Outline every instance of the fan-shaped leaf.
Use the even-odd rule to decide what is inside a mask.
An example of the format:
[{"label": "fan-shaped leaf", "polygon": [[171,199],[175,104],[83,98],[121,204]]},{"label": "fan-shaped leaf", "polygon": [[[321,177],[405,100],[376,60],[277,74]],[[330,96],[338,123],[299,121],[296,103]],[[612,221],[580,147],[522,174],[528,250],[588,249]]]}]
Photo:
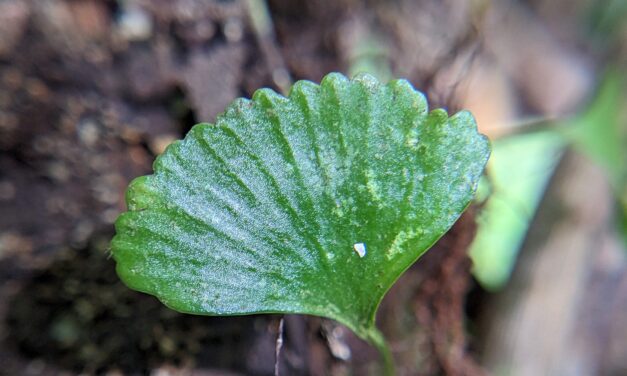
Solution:
[{"label": "fan-shaped leaf", "polygon": [[184,140],[173,143],[154,163],[154,174],[134,180],[127,191],[128,211],[118,218],[112,250],[120,277],[130,287],[154,295],[174,310],[195,314],[232,315],[271,312],[299,313],[323,316],[337,320],[371,341],[375,313],[380,300],[396,279],[450,227],[470,202],[489,153],[488,141],[478,133],[472,116],[464,111],[449,118],[444,110],[429,111],[424,97],[402,79],[383,85],[367,74],[349,80],[339,74],[329,74],[320,85],[305,81],[296,82],[287,99],[266,88],[256,92],[252,100],[237,99],[214,124],[196,124]]}]

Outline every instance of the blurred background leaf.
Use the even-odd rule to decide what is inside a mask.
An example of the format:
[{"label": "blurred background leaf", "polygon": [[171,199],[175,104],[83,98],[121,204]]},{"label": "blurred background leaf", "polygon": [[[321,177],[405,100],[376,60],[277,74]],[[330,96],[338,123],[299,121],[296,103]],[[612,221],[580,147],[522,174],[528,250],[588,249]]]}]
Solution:
[{"label": "blurred background leaf", "polygon": [[469,252],[473,263],[473,274],[485,289],[494,290],[501,288],[507,281],[514,265],[517,255],[547,184],[557,164],[565,143],[562,138],[552,132],[544,131],[512,137],[500,139],[493,142],[493,151],[481,189],[484,196],[488,190],[489,196],[478,218],[479,230]]}]

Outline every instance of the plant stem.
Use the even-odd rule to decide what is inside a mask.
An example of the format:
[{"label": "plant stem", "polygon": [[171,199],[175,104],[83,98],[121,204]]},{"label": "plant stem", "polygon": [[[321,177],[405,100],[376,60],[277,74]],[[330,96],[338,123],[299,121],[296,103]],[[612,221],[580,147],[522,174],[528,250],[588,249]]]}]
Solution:
[{"label": "plant stem", "polygon": [[368,329],[366,338],[368,342],[377,348],[383,361],[384,369],[384,376],[395,376],[395,371],[394,360],[390,349],[388,344],[383,335],[374,325]]},{"label": "plant stem", "polygon": [[276,85],[280,90],[283,95],[288,95],[290,88],[292,85],[292,80],[283,58],[277,46],[273,23],[269,9],[266,0],[246,0],[249,16],[253,31],[255,34],[270,73]]}]

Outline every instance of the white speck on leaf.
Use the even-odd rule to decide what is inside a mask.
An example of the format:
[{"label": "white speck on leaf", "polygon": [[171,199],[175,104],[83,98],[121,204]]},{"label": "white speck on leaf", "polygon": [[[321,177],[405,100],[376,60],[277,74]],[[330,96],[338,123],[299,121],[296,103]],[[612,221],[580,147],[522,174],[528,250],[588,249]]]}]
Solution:
[{"label": "white speck on leaf", "polygon": [[353,247],[355,251],[358,254],[360,258],[363,258],[366,254],[366,247],[364,243],[355,243]]}]

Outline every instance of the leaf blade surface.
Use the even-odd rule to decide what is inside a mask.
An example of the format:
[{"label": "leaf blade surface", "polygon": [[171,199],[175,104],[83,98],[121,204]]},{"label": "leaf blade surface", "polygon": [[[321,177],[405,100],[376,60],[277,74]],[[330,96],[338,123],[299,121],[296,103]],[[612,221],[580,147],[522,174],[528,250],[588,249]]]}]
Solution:
[{"label": "leaf blade surface", "polygon": [[367,74],[350,80],[339,74],[330,74],[318,85],[303,80],[296,83],[287,99],[267,89],[258,90],[251,100],[237,99],[214,124],[197,124],[184,139],[171,145],[155,162],[154,174],[134,180],[127,192],[128,211],[118,218],[112,250],[120,277],[130,287],[154,295],[175,310],[194,314],[227,315],[277,312],[309,314],[328,317],[343,323],[363,336],[374,324],[374,316],[381,298],[399,276],[450,228],[471,200],[489,154],[488,140],[477,132],[472,115],[463,111],[449,118],[443,109],[429,112],[425,98],[406,81],[397,79],[384,86]]}]

